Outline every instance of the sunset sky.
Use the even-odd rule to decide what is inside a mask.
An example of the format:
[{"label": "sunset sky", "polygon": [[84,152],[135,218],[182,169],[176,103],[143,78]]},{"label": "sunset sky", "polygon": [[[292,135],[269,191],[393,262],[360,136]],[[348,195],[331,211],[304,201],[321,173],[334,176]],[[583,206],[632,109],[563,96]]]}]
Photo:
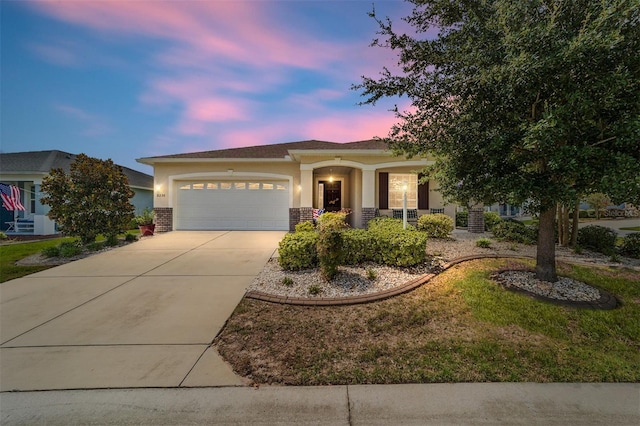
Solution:
[{"label": "sunset sky", "polygon": [[408,14],[412,6],[399,0],[187,1],[104,0],[0,1],[1,15],[1,120],[0,149],[5,152],[57,149],[102,158],[149,173],[151,168],[134,161],[139,157],[315,139],[346,143],[386,135],[394,120],[391,100],[379,103],[376,107],[356,105],[363,98],[349,88],[364,75],[376,77],[383,66],[397,62],[390,51],[369,46],[377,31],[377,23],[367,15],[374,5],[379,16],[389,16],[395,23]]}]

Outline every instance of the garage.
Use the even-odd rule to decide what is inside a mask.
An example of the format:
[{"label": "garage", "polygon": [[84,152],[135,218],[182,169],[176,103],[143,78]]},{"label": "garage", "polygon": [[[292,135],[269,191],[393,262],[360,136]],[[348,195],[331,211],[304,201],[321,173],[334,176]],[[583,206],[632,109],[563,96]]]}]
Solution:
[{"label": "garage", "polygon": [[177,194],[176,230],[288,230],[290,190],[289,181],[213,180],[203,181],[177,182],[176,186]]}]

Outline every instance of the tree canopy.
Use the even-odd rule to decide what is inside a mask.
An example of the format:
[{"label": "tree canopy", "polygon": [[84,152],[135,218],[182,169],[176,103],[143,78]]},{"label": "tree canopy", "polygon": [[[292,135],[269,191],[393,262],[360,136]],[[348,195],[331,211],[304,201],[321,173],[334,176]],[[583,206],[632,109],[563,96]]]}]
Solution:
[{"label": "tree canopy", "polygon": [[102,160],[89,157],[84,154],[79,154],[71,165],[68,176],[61,168],[53,169],[42,181],[42,190],[45,195],[41,200],[42,204],[50,205],[50,210],[47,215],[58,223],[63,233],[78,237],[86,244],[94,241],[99,233],[109,238],[125,231],[133,217],[134,208],[129,200],[134,194],[128,185],[128,180],[121,167],[114,164],[112,160]]},{"label": "tree canopy", "polygon": [[[409,111],[395,110],[400,122],[389,132],[388,139],[394,150],[411,155],[434,155],[437,163],[428,171],[437,180],[444,197],[464,203],[483,202],[527,203],[532,211],[540,214],[540,232],[538,244],[538,277],[555,281],[554,211],[557,203],[572,205],[582,197],[595,192],[606,193],[615,202],[640,202],[640,21],[640,2],[636,0],[534,0],[521,2],[505,0],[409,0],[415,7],[406,20],[416,33],[412,35],[395,33],[391,20],[377,18],[382,38],[372,44],[398,51],[398,72],[383,68],[380,78],[365,77],[355,88],[362,91],[366,103],[373,104],[383,97],[406,96],[412,101]],[[437,36],[428,38],[428,30],[438,30]]]}]

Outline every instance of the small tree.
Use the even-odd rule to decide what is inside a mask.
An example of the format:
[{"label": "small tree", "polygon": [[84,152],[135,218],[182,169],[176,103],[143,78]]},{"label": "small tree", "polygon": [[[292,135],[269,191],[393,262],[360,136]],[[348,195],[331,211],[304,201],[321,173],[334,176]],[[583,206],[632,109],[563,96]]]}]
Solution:
[{"label": "small tree", "polygon": [[600,212],[607,206],[611,204],[609,197],[605,194],[601,193],[593,193],[587,196],[586,201],[595,211],[596,220],[600,219]]},{"label": "small tree", "polygon": [[93,242],[99,233],[112,238],[126,230],[133,216],[134,207],[129,200],[134,194],[128,185],[128,180],[121,167],[114,164],[112,160],[99,160],[80,153],[71,165],[69,175],[59,168],[51,170],[50,174],[43,179],[42,190],[46,195],[40,201],[51,208],[47,216],[57,222],[63,233],[80,238],[84,245]]}]

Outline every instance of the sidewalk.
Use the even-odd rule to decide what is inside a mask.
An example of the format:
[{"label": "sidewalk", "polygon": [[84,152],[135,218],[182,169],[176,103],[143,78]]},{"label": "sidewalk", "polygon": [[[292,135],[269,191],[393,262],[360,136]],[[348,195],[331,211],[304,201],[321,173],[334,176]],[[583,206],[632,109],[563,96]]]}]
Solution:
[{"label": "sidewalk", "polygon": [[98,390],[15,393],[0,393],[1,424],[5,425],[132,424],[177,425],[193,424],[318,425],[476,425],[480,424],[541,425],[640,425],[640,384],[605,384],[465,383],[460,384],[432,384],[295,387],[155,389]]}]

